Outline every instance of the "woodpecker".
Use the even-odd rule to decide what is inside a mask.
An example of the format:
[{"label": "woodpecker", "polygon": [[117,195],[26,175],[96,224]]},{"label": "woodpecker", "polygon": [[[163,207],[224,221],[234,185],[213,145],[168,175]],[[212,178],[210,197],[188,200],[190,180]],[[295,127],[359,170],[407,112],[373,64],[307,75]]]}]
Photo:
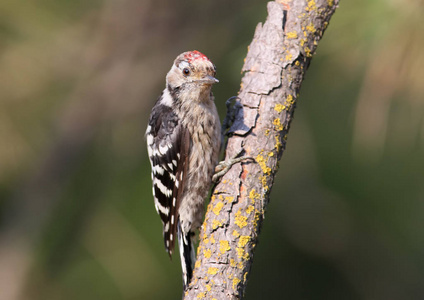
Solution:
[{"label": "woodpecker", "polygon": [[166,76],[166,86],[152,109],[146,132],[147,147],[152,170],[153,194],[156,211],[162,220],[165,249],[172,258],[176,237],[178,241],[182,270],[184,291],[186,289],[192,276],[195,258],[192,240],[196,230],[201,226],[204,207],[204,202],[212,183],[212,177],[217,164],[221,145],[221,126],[211,89],[213,84],[217,83],[215,66],[206,56],[198,51],[189,51],[181,54],[176,58],[171,69]]}]

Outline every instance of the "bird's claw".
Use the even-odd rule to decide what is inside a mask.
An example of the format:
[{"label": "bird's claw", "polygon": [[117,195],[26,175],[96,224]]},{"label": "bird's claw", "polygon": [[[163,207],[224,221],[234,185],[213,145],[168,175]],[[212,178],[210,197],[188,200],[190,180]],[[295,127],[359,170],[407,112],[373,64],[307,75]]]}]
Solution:
[{"label": "bird's claw", "polygon": [[238,157],[238,153],[236,156],[228,160],[223,161],[219,162],[217,166],[215,168],[215,173],[212,178],[212,182],[217,182],[220,178],[226,174],[232,166],[233,165],[239,162],[246,160],[254,160],[254,158],[249,156]]}]

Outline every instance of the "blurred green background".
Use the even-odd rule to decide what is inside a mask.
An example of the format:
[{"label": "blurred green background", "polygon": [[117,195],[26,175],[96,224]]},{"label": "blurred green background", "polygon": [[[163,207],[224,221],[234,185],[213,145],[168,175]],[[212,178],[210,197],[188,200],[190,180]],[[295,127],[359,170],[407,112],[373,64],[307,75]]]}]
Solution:
[{"label": "blurred green background", "polygon": [[[156,214],[151,193],[150,168],[145,147],[144,134],[150,110],[164,86],[165,75],[177,55],[183,51],[196,49],[206,54],[217,66],[220,82],[214,89],[221,116],[225,114],[225,100],[237,93],[241,77],[240,70],[257,23],[266,19],[266,2],[249,0],[224,1],[116,0],[75,1],[56,0],[0,1],[0,300],[80,299],[178,299],[181,295],[180,265],[176,256],[171,263],[163,247],[160,219]],[[424,299],[424,22],[424,0],[342,0],[318,49],[303,84],[298,105],[269,205],[247,290],[247,299]]]}]

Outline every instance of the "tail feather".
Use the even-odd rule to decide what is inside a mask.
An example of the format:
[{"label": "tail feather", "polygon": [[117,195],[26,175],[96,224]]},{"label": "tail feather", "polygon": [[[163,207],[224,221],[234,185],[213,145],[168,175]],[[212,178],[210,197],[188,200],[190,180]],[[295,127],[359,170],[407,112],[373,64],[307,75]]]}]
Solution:
[{"label": "tail feather", "polygon": [[178,239],[180,256],[181,262],[183,281],[183,286],[185,291],[188,286],[192,277],[195,259],[195,255],[194,248],[191,238],[192,233],[190,232],[184,234],[181,229],[180,225],[178,223]]}]

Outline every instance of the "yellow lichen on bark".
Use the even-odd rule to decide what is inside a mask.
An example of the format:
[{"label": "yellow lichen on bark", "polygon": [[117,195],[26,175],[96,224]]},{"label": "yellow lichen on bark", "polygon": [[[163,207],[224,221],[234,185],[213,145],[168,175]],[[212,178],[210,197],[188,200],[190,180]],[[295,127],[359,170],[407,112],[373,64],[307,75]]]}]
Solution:
[{"label": "yellow lichen on bark", "polygon": [[236,267],[236,263],[234,259],[230,259],[230,266],[232,267]]},{"label": "yellow lichen on bark", "polygon": [[213,275],[217,274],[218,270],[218,268],[214,267],[210,267],[209,266],[208,271],[207,273],[211,275]]},{"label": "yellow lichen on bark", "polygon": [[235,224],[241,229],[246,226],[247,226],[247,217],[241,215],[241,211],[239,210],[235,215]]},{"label": "yellow lichen on bark", "polygon": [[293,32],[289,32],[286,34],[287,38],[291,39],[296,38],[297,38],[297,32],[295,31],[291,31]]},{"label": "yellow lichen on bark", "polygon": [[224,205],[221,201],[219,202],[218,202],[212,210],[214,214],[218,216],[221,210]]},{"label": "yellow lichen on bark", "polygon": [[234,201],[234,197],[232,196],[227,196],[226,195],[225,200],[230,203]]},{"label": "yellow lichen on bark", "polygon": [[292,95],[288,95],[285,101],[285,105],[289,110],[290,108],[294,103],[294,99]]},{"label": "yellow lichen on bark", "polygon": [[248,206],[248,208],[246,209],[246,213],[249,214],[254,210],[254,206],[252,205]]},{"label": "yellow lichen on bark", "polygon": [[234,279],[233,277],[233,281],[232,286],[235,291],[237,287],[237,286],[241,280],[235,277]]},{"label": "yellow lichen on bark", "polygon": [[263,172],[263,173],[268,174],[272,173],[271,172],[271,168],[266,165],[265,159],[262,154],[258,154],[256,158],[256,161],[260,166]]},{"label": "yellow lichen on bark", "polygon": [[215,219],[212,221],[212,229],[214,229],[214,230],[223,225],[223,222]]},{"label": "yellow lichen on bark", "polygon": [[250,238],[250,236],[240,236],[238,244],[238,247],[243,247],[249,242]]},{"label": "yellow lichen on bark", "polygon": [[252,189],[249,194],[249,198],[253,200],[255,199],[259,199],[260,198],[260,194],[255,191],[257,190],[253,189]]},{"label": "yellow lichen on bark", "polygon": [[200,266],[200,262],[198,261],[195,262],[195,267],[199,267]]},{"label": "yellow lichen on bark", "polygon": [[275,147],[276,151],[279,152],[282,146],[282,143],[281,143],[279,135],[276,135],[275,138],[276,142]]},{"label": "yellow lichen on bark", "polygon": [[281,122],[280,118],[276,118],[275,120],[274,118],[273,124],[278,131],[280,131],[284,129],[283,123],[282,125]]},{"label": "yellow lichen on bark", "polygon": [[312,33],[315,33],[316,30],[313,24],[312,23],[310,24],[307,26],[306,25],[306,30],[307,30]]},{"label": "yellow lichen on bark", "polygon": [[274,106],[274,110],[275,110],[280,113],[281,112],[285,109],[285,105],[278,103]]},{"label": "yellow lichen on bark", "polygon": [[205,258],[209,259],[211,257],[211,253],[212,253],[210,249],[208,249],[204,251],[204,254]]},{"label": "yellow lichen on bark", "polygon": [[226,251],[228,251],[232,248],[229,246],[229,242],[226,240],[221,240],[220,243],[220,251],[223,255]]}]

